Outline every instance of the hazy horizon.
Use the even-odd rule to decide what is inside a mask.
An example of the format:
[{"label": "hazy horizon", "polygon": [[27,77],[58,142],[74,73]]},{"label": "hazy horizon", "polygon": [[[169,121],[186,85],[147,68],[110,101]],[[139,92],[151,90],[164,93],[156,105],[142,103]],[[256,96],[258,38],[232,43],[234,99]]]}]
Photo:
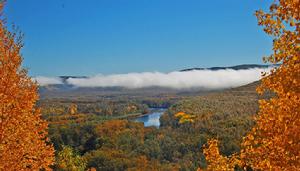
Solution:
[{"label": "hazy horizon", "polygon": [[140,72],[120,74],[99,74],[92,76],[84,78],[68,78],[64,80],[59,77],[52,77],[38,76],[33,78],[38,82],[39,85],[44,86],[58,84],[68,84],[77,87],[123,87],[131,89],[153,87],[162,87],[176,89],[189,89],[198,88],[210,90],[229,88],[237,87],[248,84],[252,82],[257,81],[261,79],[261,73],[270,71],[272,67],[264,68],[258,68],[253,68],[237,70],[231,69],[209,70],[195,70],[180,72],[181,71],[166,72],[168,73],[158,72]]}]

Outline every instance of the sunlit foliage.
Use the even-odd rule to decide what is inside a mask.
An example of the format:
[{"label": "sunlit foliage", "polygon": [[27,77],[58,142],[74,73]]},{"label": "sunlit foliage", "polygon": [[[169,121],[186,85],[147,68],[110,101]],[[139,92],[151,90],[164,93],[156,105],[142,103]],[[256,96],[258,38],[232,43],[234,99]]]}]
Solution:
[{"label": "sunlit foliage", "polygon": [[[270,7],[270,11],[266,13],[260,10],[256,12],[259,25],[264,26],[264,31],[273,37],[273,54],[263,59],[267,62],[282,64],[277,68],[272,70],[268,75],[264,72],[264,77],[261,84],[257,89],[258,93],[262,94],[267,91],[275,92],[275,96],[267,100],[260,100],[260,111],[255,119],[256,125],[245,137],[242,144],[242,150],[239,156],[240,160],[239,165],[243,168],[250,167],[255,170],[300,170],[300,164],[300,106],[300,51],[299,47],[300,41],[300,0],[280,0],[273,3]],[[206,157],[208,161],[216,160],[207,168],[213,168],[213,163],[222,163],[224,158],[218,154],[218,150],[215,150],[216,141],[211,141],[208,146]],[[232,168],[223,170],[233,170],[235,163],[228,162],[222,166],[227,167],[228,163]],[[235,156],[231,159],[237,159]]]},{"label": "sunlit foliage", "polygon": [[[255,90],[257,83],[225,91],[194,97],[190,97],[178,102],[167,110],[160,120],[161,125],[159,129],[152,127],[144,127],[142,123],[131,122],[126,119],[116,120],[116,117],[112,116],[104,117],[90,113],[70,114],[68,109],[72,101],[65,103],[64,112],[62,113],[45,114],[44,116],[50,123],[49,136],[57,151],[61,151],[63,146],[66,145],[72,148],[79,155],[87,161],[87,168],[94,168],[98,170],[112,170],[117,167],[120,170],[195,170],[200,166],[204,168],[206,166],[205,157],[199,148],[205,144],[207,140],[218,136],[220,153],[228,156],[236,152],[240,151],[240,143],[242,140],[242,136],[249,132],[253,124],[253,114],[258,111],[258,96]],[[195,122],[179,124],[179,119],[174,116],[181,111],[185,111],[185,113],[195,116]],[[81,103],[73,102],[78,105],[78,112],[81,112]]]},{"label": "sunlit foliage", "polygon": [[72,148],[67,146],[63,146],[61,151],[59,151],[57,155],[56,160],[55,170],[62,171],[84,171],[86,167],[86,161],[79,155],[74,152]]},{"label": "sunlit foliage", "polygon": [[178,112],[178,113],[174,115],[176,116],[174,117],[179,118],[179,122],[180,124],[185,123],[195,122],[194,121],[195,116],[193,115],[182,112]]},{"label": "sunlit foliage", "polygon": [[207,170],[219,171],[230,170],[234,170],[237,165],[242,165],[240,164],[240,160],[238,160],[236,156],[227,157],[225,156],[220,155],[219,149],[218,146],[218,141],[213,139],[208,141],[208,145],[207,146],[203,151],[206,156],[206,161],[207,159],[208,165]]},{"label": "sunlit foliage", "polygon": [[[27,71],[21,68],[22,59],[20,53],[22,46],[21,37],[14,33],[9,32],[6,28],[2,18],[0,21],[0,170],[39,170],[41,169],[50,170],[49,165],[53,164],[54,156],[54,151],[52,145],[49,144],[47,137],[47,123],[41,119],[40,110],[34,106],[38,98],[37,89],[37,85],[27,75]],[[2,13],[3,6],[2,2],[0,5],[0,10]]]},{"label": "sunlit foliage", "polygon": [[69,113],[72,114],[77,114],[77,105],[75,104],[71,104],[69,108]]}]

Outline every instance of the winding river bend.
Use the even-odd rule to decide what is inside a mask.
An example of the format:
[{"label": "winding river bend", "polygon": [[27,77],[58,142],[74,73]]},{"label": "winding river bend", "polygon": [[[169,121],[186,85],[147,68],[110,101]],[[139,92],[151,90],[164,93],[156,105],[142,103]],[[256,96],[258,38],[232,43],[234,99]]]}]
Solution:
[{"label": "winding river bend", "polygon": [[160,118],[166,110],[166,108],[152,108],[150,113],[136,118],[135,117],[134,121],[139,122],[143,122],[145,127],[155,126],[155,127],[159,128],[160,124]]}]

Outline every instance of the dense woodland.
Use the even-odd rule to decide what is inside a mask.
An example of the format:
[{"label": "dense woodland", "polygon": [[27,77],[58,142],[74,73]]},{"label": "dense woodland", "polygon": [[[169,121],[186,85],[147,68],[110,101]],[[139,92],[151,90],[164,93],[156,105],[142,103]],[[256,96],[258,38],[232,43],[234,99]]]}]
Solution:
[{"label": "dense woodland", "polygon": [[[299,170],[300,166],[299,154],[300,92],[300,45],[299,0],[288,0],[284,1],[274,1],[268,12],[257,11],[258,24],[263,26],[265,32],[273,37],[273,54],[265,58],[266,63],[281,64],[276,68],[271,70],[270,75],[264,74],[256,93],[257,82],[252,84],[233,89],[194,95],[182,94],[140,98],[142,93],[135,96],[133,90],[129,96],[124,95],[120,98],[107,97],[102,99],[93,100],[79,97],[75,100],[71,98],[43,98],[38,101],[38,85],[27,75],[27,71],[22,68],[22,59],[20,51],[23,46],[22,41],[22,36],[8,31],[2,18],[0,20],[0,131],[0,170],[101,170],[199,170],[203,169],[216,171],[231,170]],[[148,113],[150,107],[168,107],[167,111],[162,115],[160,128],[152,127],[144,127],[142,123],[133,122],[130,118]],[[3,3],[0,3],[0,10],[2,13]]]},{"label": "dense woodland", "polygon": [[[222,154],[229,155],[240,150],[240,143],[241,139],[250,129],[254,123],[252,117],[258,110],[257,100],[263,97],[256,94],[255,88],[258,83],[254,83],[249,85],[229,90],[218,92],[212,92],[205,95],[192,96],[185,96],[174,102],[164,114],[161,118],[161,124],[160,128],[150,127],[145,128],[142,123],[132,122],[129,118],[137,113],[143,113],[147,112],[149,107],[153,107],[153,103],[158,103],[157,100],[150,104],[149,100],[140,100],[141,103],[113,103],[105,101],[89,103],[69,102],[56,100],[54,104],[49,100],[39,102],[44,112],[43,116],[49,123],[49,136],[56,150],[56,164],[55,169],[59,170],[66,167],[58,156],[67,151],[72,152],[76,157],[80,158],[80,162],[69,167],[78,167],[82,165],[86,168],[95,168],[98,170],[154,170],[195,170],[199,167],[206,167],[205,157],[201,148],[211,137],[218,137],[221,143],[220,145]],[[196,115],[196,122],[190,123],[180,124],[174,115],[181,111]],[[109,113],[105,110],[100,109],[111,109]],[[74,157],[69,160],[75,160]],[[69,161],[66,163],[73,163]]]}]

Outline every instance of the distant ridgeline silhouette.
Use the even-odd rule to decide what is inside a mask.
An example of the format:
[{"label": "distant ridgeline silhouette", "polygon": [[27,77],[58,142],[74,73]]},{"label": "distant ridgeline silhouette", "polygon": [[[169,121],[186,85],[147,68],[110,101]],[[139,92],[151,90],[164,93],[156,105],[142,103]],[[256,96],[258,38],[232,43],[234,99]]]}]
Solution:
[{"label": "distant ridgeline silhouette", "polygon": [[[278,64],[276,65],[268,65],[250,64],[244,64],[240,65],[225,67],[218,67],[202,68],[194,67],[196,68],[191,68],[183,69],[176,72],[180,72],[199,71],[208,70],[212,71],[225,70],[231,69],[232,70],[239,70],[258,69],[262,69],[266,68],[279,66]],[[50,83],[46,85],[42,85],[41,87],[46,87],[50,85],[55,85],[60,88],[68,88],[75,87],[69,83],[68,80],[71,79],[88,79],[92,77],[86,76],[72,76],[68,75],[70,76],[61,76],[55,77],[61,81],[61,83],[54,83],[52,84]]]},{"label": "distant ridgeline silhouette", "polygon": [[65,85],[66,83],[67,85],[67,80],[71,78],[80,79],[81,78],[85,79],[83,78],[90,78],[86,76],[59,76],[59,77]]},{"label": "distant ridgeline silhouette", "polygon": [[221,70],[229,69],[238,70],[243,70],[255,68],[263,68],[274,67],[279,66],[278,64],[274,65],[267,65],[251,64],[242,64],[244,65],[239,65],[227,67],[218,67],[202,68],[192,68],[180,70],[180,72],[183,72],[197,70],[210,70],[214,71]]},{"label": "distant ridgeline silhouette", "polygon": [[[43,85],[39,87],[39,91],[42,98],[74,98],[81,97],[94,99],[99,97],[111,97],[116,95],[120,95],[124,96],[131,95],[153,96],[159,96],[162,94],[173,94],[182,93],[187,94],[195,92],[206,92],[209,90],[201,84],[199,87],[186,89],[175,89],[168,87],[158,86],[148,86],[142,87],[135,89],[129,89],[123,86],[119,85],[109,86],[81,87],[71,83],[70,82],[71,79],[83,79],[80,81],[91,81],[87,79],[96,79],[92,77],[82,76],[60,76],[55,78],[59,79],[61,82],[59,83],[55,82],[52,84]],[[178,72],[182,72],[184,74],[183,72],[196,71],[202,71],[206,70],[215,71],[220,71],[229,69],[239,71],[239,70],[262,69],[279,66],[277,65],[267,65],[249,64],[240,65],[227,67],[222,67],[200,68],[193,68],[185,69],[175,72],[175,74],[182,78]],[[248,82],[250,83],[240,84],[234,87],[245,85],[251,83],[251,81]],[[164,75],[163,78],[167,77],[168,73],[159,73]],[[235,86],[227,86],[231,88]],[[259,80],[253,80],[254,82]],[[209,79],[214,79],[213,77]],[[226,84],[222,82],[221,84]]]},{"label": "distant ridgeline silhouette", "polygon": [[[201,68],[197,68],[199,67],[184,69],[180,70],[180,72],[183,72],[197,70],[210,70],[214,71],[221,70],[229,69],[238,70],[243,70],[255,68],[264,68],[280,66],[278,64],[274,65],[269,65],[251,64],[243,64],[241,65],[232,66],[226,67],[217,67]],[[71,78],[78,79],[83,78],[90,78],[87,76],[59,76],[59,77],[65,85],[66,83],[67,85],[67,80]]]}]

